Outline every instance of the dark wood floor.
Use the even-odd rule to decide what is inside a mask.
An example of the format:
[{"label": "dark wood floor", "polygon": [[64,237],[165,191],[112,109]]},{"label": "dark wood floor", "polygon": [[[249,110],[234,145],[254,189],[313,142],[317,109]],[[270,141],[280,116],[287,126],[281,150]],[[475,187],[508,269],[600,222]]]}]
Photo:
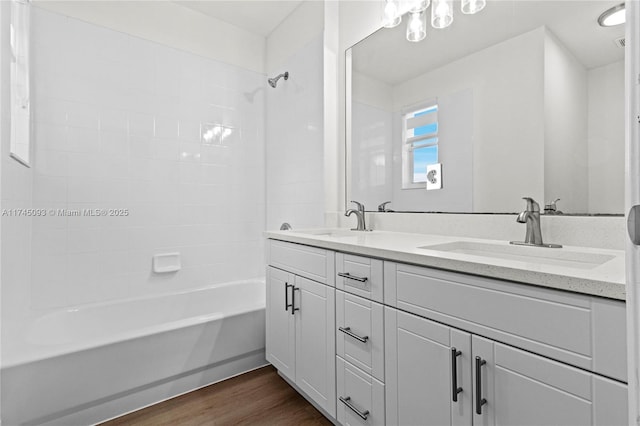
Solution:
[{"label": "dark wood floor", "polygon": [[113,426],[136,425],[144,426],[181,425],[193,426],[198,425],[276,425],[280,426],[295,425],[328,425],[332,424],[278,375],[273,367],[268,366],[169,400],[104,423],[101,426]]}]

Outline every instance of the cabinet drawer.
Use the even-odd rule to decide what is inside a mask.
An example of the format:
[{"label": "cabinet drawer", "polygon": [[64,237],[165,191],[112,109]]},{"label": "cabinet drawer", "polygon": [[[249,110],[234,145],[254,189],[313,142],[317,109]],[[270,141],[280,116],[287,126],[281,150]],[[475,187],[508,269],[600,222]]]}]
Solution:
[{"label": "cabinet drawer", "polygon": [[383,263],[381,260],[341,253],[336,253],[336,287],[341,290],[382,303],[383,299]]},{"label": "cabinet drawer", "polygon": [[385,269],[388,287],[385,302],[404,310],[537,353],[626,382],[626,369],[625,316],[624,303],[582,295],[491,279],[415,266],[385,262]]},{"label": "cabinet drawer", "polygon": [[340,424],[345,425],[384,425],[385,418],[384,391],[384,385],[373,377],[363,372],[338,356],[336,357],[337,377],[337,419]]},{"label": "cabinet drawer", "polygon": [[384,365],[383,308],[381,304],[341,291],[336,291],[336,353],[346,360],[379,380],[384,382]]},{"label": "cabinet drawer", "polygon": [[334,252],[318,248],[275,240],[268,240],[267,247],[267,258],[268,264],[274,267],[292,272],[298,275],[332,286],[335,284],[334,275]]}]

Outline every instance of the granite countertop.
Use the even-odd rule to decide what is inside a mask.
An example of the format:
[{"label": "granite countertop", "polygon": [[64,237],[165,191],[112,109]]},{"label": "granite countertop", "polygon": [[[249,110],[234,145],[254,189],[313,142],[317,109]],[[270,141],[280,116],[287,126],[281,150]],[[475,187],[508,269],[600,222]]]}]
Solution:
[{"label": "granite countertop", "polygon": [[310,229],[306,230],[265,231],[266,238],[313,246],[343,252],[386,259],[394,261],[472,274],[579,293],[621,300],[625,301],[625,251],[616,250],[568,246],[559,249],[532,247],[514,246],[505,241],[443,236],[439,235],[376,231],[364,232],[345,229]]}]

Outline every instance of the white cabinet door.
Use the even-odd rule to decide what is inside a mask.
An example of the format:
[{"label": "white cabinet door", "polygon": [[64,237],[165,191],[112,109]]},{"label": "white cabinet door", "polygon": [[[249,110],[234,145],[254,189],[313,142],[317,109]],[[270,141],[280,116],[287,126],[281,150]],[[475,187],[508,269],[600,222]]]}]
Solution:
[{"label": "white cabinet door", "polygon": [[625,385],[567,365],[477,336],[472,337],[474,363],[474,425],[606,425],[625,424],[627,406]]},{"label": "white cabinet door", "polygon": [[271,267],[267,267],[266,294],[266,359],[274,365],[280,372],[293,381],[295,381],[295,317],[292,313],[290,305],[295,276],[287,272]]},{"label": "white cabinet door", "polygon": [[[472,421],[471,404],[472,391],[471,384],[471,335],[431,321],[387,307],[385,311],[385,323],[386,399],[387,425],[470,425]],[[459,390],[454,397],[454,389]]]},{"label": "white cabinet door", "polygon": [[296,385],[334,418],[336,414],[335,349],[335,289],[331,287],[297,276],[295,278],[294,296],[296,347]]}]

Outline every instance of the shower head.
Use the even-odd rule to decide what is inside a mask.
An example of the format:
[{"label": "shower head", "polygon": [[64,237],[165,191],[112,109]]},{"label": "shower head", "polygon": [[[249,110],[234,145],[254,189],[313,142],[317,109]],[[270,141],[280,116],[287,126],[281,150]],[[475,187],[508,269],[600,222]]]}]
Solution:
[{"label": "shower head", "polygon": [[269,78],[268,81],[269,85],[274,88],[278,85],[277,84],[278,80],[282,77],[284,77],[284,80],[288,80],[289,76],[289,73],[287,72],[284,73],[279,75],[273,78]]}]

